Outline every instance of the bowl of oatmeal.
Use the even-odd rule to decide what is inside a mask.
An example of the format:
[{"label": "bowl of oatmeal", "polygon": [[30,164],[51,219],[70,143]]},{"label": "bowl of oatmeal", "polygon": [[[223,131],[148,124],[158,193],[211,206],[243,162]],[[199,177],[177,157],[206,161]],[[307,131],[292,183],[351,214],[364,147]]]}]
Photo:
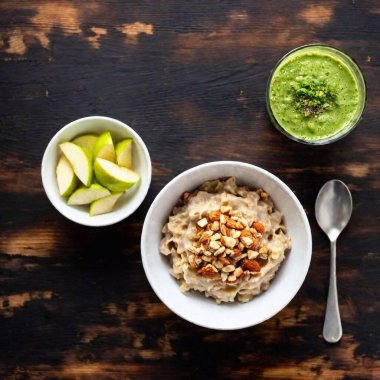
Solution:
[{"label": "bowl of oatmeal", "polygon": [[195,324],[213,329],[230,330],[253,326],[268,319],[283,309],[294,297],[305,279],[311,259],[311,235],[309,223],[301,204],[291,190],[276,176],[256,166],[240,162],[222,161],[200,165],[181,174],[164,187],[153,202],[144,222],[141,243],[142,260],[147,277],[153,289],[161,300],[177,315]]}]

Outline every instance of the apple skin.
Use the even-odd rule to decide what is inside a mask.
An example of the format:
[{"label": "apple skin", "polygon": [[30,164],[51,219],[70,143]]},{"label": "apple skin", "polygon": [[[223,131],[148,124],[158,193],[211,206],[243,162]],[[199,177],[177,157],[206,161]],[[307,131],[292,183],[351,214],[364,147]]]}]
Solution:
[{"label": "apple skin", "polygon": [[[78,185],[79,181],[74,172],[72,168],[70,163],[64,155],[62,155],[59,160],[56,170],[57,181],[59,190],[61,196],[67,197],[75,190]],[[68,181],[64,181],[64,177],[68,177]]]},{"label": "apple skin", "polygon": [[67,159],[70,163],[76,175],[83,184],[88,187],[91,184],[93,175],[92,156],[90,152],[85,148],[79,146],[70,142],[66,142],[59,145],[60,148]]},{"label": "apple skin", "polygon": [[[97,157],[94,164],[94,168],[95,176],[98,182],[113,192],[121,192],[127,190],[134,185],[139,181],[139,175],[131,170],[117,165],[113,163]],[[114,175],[110,174],[111,169],[114,173]],[[115,173],[119,176],[120,177],[116,177]],[[121,179],[122,176],[125,179]]]},{"label": "apple skin", "polygon": [[93,202],[90,206],[89,211],[90,216],[94,216],[111,212],[113,209],[117,201],[123,194],[123,192],[118,192],[97,200]]},{"label": "apple skin", "polygon": [[132,169],[132,156],[133,144],[133,140],[132,138],[128,138],[118,142],[115,149],[116,157],[116,161],[118,165],[125,167],[129,169]]},{"label": "apple skin", "polygon": [[68,200],[68,205],[84,205],[89,204],[99,199],[111,195],[110,191],[104,187],[98,184],[91,184],[90,187],[81,187],[72,193]]},{"label": "apple skin", "polygon": [[98,135],[88,134],[86,135],[82,135],[77,137],[73,140],[71,142],[82,147],[82,148],[86,148],[89,152],[93,153],[94,148],[97,140],[98,140]]},{"label": "apple skin", "polygon": [[109,131],[104,131],[98,138],[95,144],[93,151],[94,159],[99,158],[97,157],[102,158],[112,162],[115,162],[115,150],[111,134]]}]

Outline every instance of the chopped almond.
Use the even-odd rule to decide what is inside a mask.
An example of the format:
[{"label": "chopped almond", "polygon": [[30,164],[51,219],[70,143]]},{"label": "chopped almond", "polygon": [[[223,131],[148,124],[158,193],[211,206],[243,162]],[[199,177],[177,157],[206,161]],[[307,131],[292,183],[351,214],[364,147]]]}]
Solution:
[{"label": "chopped almond", "polygon": [[259,222],[254,222],[253,224],[253,228],[254,228],[259,232],[262,234],[266,233],[265,232],[265,228],[263,224]]},{"label": "chopped almond", "polygon": [[204,218],[202,219],[197,222],[198,226],[202,228],[207,227],[205,226],[209,223],[208,222],[206,218]]},{"label": "chopped almond", "polygon": [[252,238],[253,236],[251,232],[247,230],[243,230],[242,232],[241,230],[241,237],[247,237]]},{"label": "chopped almond", "polygon": [[208,234],[204,233],[203,233],[200,239],[200,242],[205,245],[208,245],[210,242],[210,236]]},{"label": "chopped almond", "polygon": [[221,243],[225,246],[229,248],[234,248],[237,242],[234,238],[225,236],[222,236],[221,239]]},{"label": "chopped almond", "polygon": [[242,266],[243,270],[247,270],[251,272],[260,272],[261,268],[258,262],[255,260],[244,259],[243,261],[243,265]]},{"label": "chopped almond", "polygon": [[227,230],[228,230],[226,226],[223,224],[221,224],[220,227],[220,231],[222,235],[227,235]]},{"label": "chopped almond", "polygon": [[232,209],[232,207],[230,206],[223,206],[221,207],[221,211],[224,215],[225,214],[229,213]]},{"label": "chopped almond", "polygon": [[235,229],[236,227],[236,221],[230,218],[227,218],[226,223],[226,225],[227,227]]},{"label": "chopped almond", "polygon": [[219,221],[220,219],[220,211],[211,211],[209,214],[209,220],[213,222],[215,221]]},{"label": "chopped almond", "polygon": [[219,277],[217,268],[210,264],[207,264],[206,266],[198,270],[198,273],[203,276],[211,278]]},{"label": "chopped almond", "polygon": [[220,225],[219,221],[214,221],[211,226],[211,230],[214,231],[218,231],[220,227]]},{"label": "chopped almond", "polygon": [[244,236],[243,235],[240,239],[241,241],[247,248],[253,245],[254,241],[252,238]]},{"label": "chopped almond", "polygon": [[214,250],[218,250],[220,248],[220,244],[216,241],[212,240],[214,241],[211,241],[209,247],[210,245],[210,248]]},{"label": "chopped almond", "polygon": [[227,221],[228,217],[226,215],[222,214],[220,216],[220,222],[221,224],[225,224]]},{"label": "chopped almond", "polygon": [[235,225],[235,229],[239,230],[243,230],[245,228],[244,224],[240,221],[237,221]]},{"label": "chopped almond", "polygon": [[217,233],[214,234],[211,238],[211,240],[220,240],[221,236],[222,236],[221,234],[217,232]]}]

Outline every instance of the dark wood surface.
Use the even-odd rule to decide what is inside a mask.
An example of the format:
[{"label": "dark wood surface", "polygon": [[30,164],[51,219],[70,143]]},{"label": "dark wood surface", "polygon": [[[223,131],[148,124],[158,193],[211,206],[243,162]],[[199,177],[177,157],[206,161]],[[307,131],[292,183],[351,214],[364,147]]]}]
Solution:
[{"label": "dark wood surface", "polygon": [[[193,379],[204,379],[380,379],[379,215],[380,3],[376,1],[152,1],[7,1],[0,2],[0,123],[1,133],[0,168],[0,377],[6,379]],[[272,171],[292,188],[306,209],[312,228],[314,247],[310,271],[301,290],[289,305],[277,315],[261,325],[240,331],[220,332],[197,327],[177,317],[160,302],[148,284],[141,263],[139,241],[144,217],[153,198],[169,180],[184,170],[201,163],[223,159],[242,160]],[[70,121],[88,115],[107,115],[129,123],[145,140],[153,162],[153,181],[146,200],[132,217],[114,226],[98,229],[79,226],[65,219],[50,204],[41,186],[40,165],[44,149],[55,132]],[[265,109],[265,86],[271,68],[284,53],[300,45],[315,42],[331,44],[349,53],[362,68],[368,84],[368,101],[362,122],[347,138],[328,146],[312,147],[292,142],[277,132],[269,122]],[[354,210],[351,222],[338,241],[338,283],[344,336],[337,345],[324,343],[321,335],[329,273],[329,243],[316,224],[313,210],[317,192],[324,182],[338,177],[348,184],[353,194]]]}]

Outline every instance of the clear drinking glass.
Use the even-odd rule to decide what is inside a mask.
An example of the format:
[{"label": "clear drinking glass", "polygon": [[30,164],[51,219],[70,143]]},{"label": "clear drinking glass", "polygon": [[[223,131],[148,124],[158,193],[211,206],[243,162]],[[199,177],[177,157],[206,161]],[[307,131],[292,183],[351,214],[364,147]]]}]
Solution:
[{"label": "clear drinking glass", "polygon": [[[366,85],[364,77],[358,65],[346,54],[340,50],[331,46],[316,44],[312,44],[302,46],[290,51],[279,60],[273,69],[267,82],[266,95],[266,102],[267,108],[271,121],[278,130],[289,138],[298,142],[310,145],[322,145],[334,142],[342,138],[352,131],[361,119],[366,103]],[[348,123],[341,129],[335,133],[327,137],[323,137],[319,139],[302,139],[291,134],[283,128],[280,121],[276,119],[271,107],[270,92],[270,88],[273,76],[279,68],[297,55],[300,55],[307,52],[307,50],[318,52],[325,53],[344,63],[350,71],[357,83],[359,103],[354,115]]]}]

